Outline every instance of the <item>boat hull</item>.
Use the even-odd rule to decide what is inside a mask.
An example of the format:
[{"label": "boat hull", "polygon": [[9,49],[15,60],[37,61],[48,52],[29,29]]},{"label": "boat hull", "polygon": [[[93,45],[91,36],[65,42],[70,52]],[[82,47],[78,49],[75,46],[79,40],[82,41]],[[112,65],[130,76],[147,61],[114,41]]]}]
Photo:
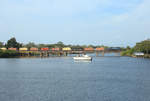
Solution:
[{"label": "boat hull", "polygon": [[90,60],[91,62],[92,58],[93,57],[73,57],[74,60]]}]

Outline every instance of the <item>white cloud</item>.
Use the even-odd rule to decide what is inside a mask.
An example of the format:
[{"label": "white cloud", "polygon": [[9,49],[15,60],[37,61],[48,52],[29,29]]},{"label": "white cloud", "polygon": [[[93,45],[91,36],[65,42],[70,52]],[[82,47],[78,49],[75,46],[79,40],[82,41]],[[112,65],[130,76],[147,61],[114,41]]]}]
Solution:
[{"label": "white cloud", "polygon": [[8,15],[14,15],[19,16],[19,14],[23,15],[24,14],[35,14],[39,15],[43,14],[48,15],[56,15],[60,16],[67,15],[72,15],[72,13],[75,13],[83,11],[89,11],[95,9],[95,8],[97,5],[101,5],[101,6],[108,0],[32,0],[16,1],[7,0],[3,1],[0,1],[0,13],[2,13]]},{"label": "white cloud", "polygon": [[144,0],[141,4],[137,5],[137,7],[129,12],[127,12],[123,14],[115,16],[114,16],[110,19],[109,20],[109,24],[110,22],[111,26],[115,26],[114,29],[115,27],[116,36],[118,35],[120,36],[121,34],[121,36],[120,40],[124,40],[131,44],[131,42],[135,42],[143,40],[145,40],[145,38],[149,38],[150,36],[150,27],[149,29],[150,23],[150,19],[149,21],[150,15],[150,5],[149,7],[150,1],[148,0]]},{"label": "white cloud", "polygon": [[[26,36],[30,35],[37,38],[42,38],[48,40],[47,35],[53,36],[54,40],[59,40],[67,38],[68,42],[74,40],[81,42],[89,43],[96,42],[102,42],[102,44],[110,45],[114,43],[117,45],[126,45],[126,44],[130,45],[146,37],[150,37],[147,33],[150,33],[150,29],[148,28],[150,25],[150,6],[149,8],[150,1],[148,0],[140,1],[142,0],[131,0],[133,1],[125,0],[69,0],[16,0],[0,0],[0,26],[2,26],[0,32],[7,33],[12,32],[17,34],[15,35],[19,37],[21,41],[21,35],[16,33],[22,33],[30,42],[32,38],[30,39]],[[65,38],[62,37],[58,38],[58,36],[62,36],[62,33]],[[79,41],[83,39],[85,41]],[[38,36],[35,35],[38,34]]]},{"label": "white cloud", "polygon": [[[110,8],[110,9],[113,8],[124,9],[131,9],[136,3],[137,2],[122,0],[121,1],[115,0],[1,0],[0,3],[0,13],[1,13],[7,16],[16,16],[32,14],[39,15],[47,15],[54,16],[52,15],[60,16],[64,16],[73,15],[78,13],[87,12],[92,12],[97,10],[98,9],[100,14],[102,10],[106,12],[105,9]],[[110,12],[112,11],[108,11],[108,13]],[[140,0],[136,0],[138,1]],[[105,12],[102,12],[103,13]]]}]

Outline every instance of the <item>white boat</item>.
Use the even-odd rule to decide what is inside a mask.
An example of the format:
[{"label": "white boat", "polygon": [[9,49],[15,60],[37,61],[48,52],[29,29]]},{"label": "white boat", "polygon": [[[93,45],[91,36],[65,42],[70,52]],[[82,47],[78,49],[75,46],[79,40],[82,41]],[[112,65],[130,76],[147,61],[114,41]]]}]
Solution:
[{"label": "white boat", "polygon": [[92,59],[93,58],[87,55],[81,55],[83,56],[77,55],[77,56],[72,58],[75,60],[90,60],[91,62]]}]

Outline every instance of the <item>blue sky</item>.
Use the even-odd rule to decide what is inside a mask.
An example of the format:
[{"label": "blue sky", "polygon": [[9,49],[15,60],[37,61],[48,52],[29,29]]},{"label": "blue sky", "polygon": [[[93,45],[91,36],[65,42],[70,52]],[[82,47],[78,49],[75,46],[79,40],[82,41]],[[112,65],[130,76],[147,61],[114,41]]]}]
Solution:
[{"label": "blue sky", "polygon": [[6,42],[10,37],[16,37],[19,42],[28,43],[28,42],[43,43],[55,43],[62,40],[65,44],[82,44],[80,45],[87,44],[102,45],[115,46],[126,46],[128,45],[133,46],[137,42],[150,38],[150,0],[0,0],[0,41]]}]

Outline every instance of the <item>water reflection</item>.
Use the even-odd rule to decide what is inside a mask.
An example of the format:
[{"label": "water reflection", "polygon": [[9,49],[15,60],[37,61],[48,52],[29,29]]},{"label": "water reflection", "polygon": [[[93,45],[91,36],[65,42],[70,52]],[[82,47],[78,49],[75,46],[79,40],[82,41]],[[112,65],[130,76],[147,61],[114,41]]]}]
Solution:
[{"label": "water reflection", "polygon": [[91,60],[74,60],[74,62],[82,62],[91,63],[93,61]]}]

